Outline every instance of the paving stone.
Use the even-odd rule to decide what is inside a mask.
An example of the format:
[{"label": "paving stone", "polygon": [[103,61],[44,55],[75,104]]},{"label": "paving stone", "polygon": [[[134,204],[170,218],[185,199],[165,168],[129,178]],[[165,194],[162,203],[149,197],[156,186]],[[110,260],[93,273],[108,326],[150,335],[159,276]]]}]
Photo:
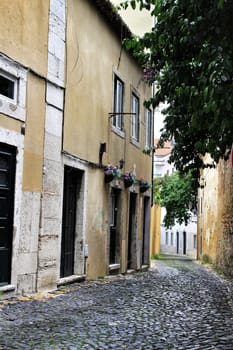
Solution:
[{"label": "paving stone", "polygon": [[224,281],[210,271],[201,266],[190,261],[173,259],[156,263],[158,269],[129,276],[122,276],[101,281],[87,281],[67,287],[65,291],[52,293],[50,298],[37,299],[33,298],[27,301],[16,301],[7,303],[0,303],[0,349],[31,349],[35,350],[88,349],[102,350],[106,349],[149,350],[233,350],[233,322],[232,281]]}]

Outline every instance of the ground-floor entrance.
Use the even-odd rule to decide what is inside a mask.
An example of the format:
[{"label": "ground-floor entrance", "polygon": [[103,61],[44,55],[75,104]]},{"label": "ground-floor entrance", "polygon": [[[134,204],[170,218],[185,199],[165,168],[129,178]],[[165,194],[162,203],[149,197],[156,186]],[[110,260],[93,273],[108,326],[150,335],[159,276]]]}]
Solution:
[{"label": "ground-floor entrance", "polygon": [[65,165],[64,174],[63,203],[62,230],[61,253],[60,276],[61,278],[73,275],[75,273],[74,269],[75,265],[75,255],[80,255],[79,250],[83,251],[83,240],[82,235],[79,231],[78,226],[79,216],[82,215],[81,211],[83,206],[80,205],[80,201],[83,201],[81,194],[81,188],[82,184],[83,172],[74,168]]},{"label": "ground-floor entrance", "polygon": [[16,157],[16,148],[12,146],[0,143],[0,286],[5,285],[10,283],[11,275],[11,266],[12,246],[13,224],[14,200],[15,177]]},{"label": "ground-floor entrance", "polygon": [[136,269],[137,267],[137,252],[136,248],[137,240],[137,194],[135,193],[130,193],[129,208],[129,216],[128,237],[128,259],[127,268],[130,269]]},{"label": "ground-floor entrance", "polygon": [[150,197],[146,197],[146,195],[143,200],[143,232],[142,251],[142,265],[148,265],[149,263],[149,251],[150,251],[149,247],[150,241],[149,242],[150,234]]},{"label": "ground-floor entrance", "polygon": [[119,264],[120,262],[120,210],[121,212],[120,205],[120,196],[121,192],[119,189],[113,188],[112,187],[111,194],[111,213],[110,232],[109,253],[109,264]]}]

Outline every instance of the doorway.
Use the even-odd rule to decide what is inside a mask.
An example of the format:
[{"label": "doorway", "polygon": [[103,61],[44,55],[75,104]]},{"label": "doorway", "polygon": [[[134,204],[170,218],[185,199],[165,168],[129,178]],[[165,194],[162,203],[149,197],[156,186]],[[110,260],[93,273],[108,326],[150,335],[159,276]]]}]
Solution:
[{"label": "doorway", "polygon": [[149,248],[150,228],[150,198],[145,196],[144,198],[143,213],[143,232],[142,251],[142,265],[148,265],[149,263]]},{"label": "doorway", "polygon": [[176,235],[176,253],[179,254],[179,233],[177,230]]},{"label": "doorway", "polygon": [[61,278],[69,276],[75,274],[74,270],[75,260],[76,244],[76,240],[79,239],[79,244],[81,251],[81,256],[83,251],[83,242],[82,238],[78,237],[77,228],[77,221],[79,220],[79,216],[81,215],[79,201],[83,200],[81,196],[81,188],[82,182],[83,172],[77,169],[65,165],[64,172],[63,204],[62,227],[61,253],[60,276]]},{"label": "doorway", "polygon": [[136,269],[137,267],[137,255],[136,248],[137,228],[137,194],[133,193],[130,193],[129,210],[129,217],[128,238],[128,259],[127,268],[130,269]]},{"label": "doorway", "polygon": [[2,286],[10,283],[11,277],[12,244],[13,226],[14,202],[15,177],[16,159],[16,148],[12,146],[0,143],[0,286]]},{"label": "doorway", "polygon": [[186,255],[186,250],[187,240],[187,236],[185,231],[183,231],[183,254]]},{"label": "doorway", "polygon": [[121,191],[119,189],[113,188],[112,187],[111,194],[111,215],[110,232],[109,253],[109,264],[118,264],[120,261],[120,195]]}]

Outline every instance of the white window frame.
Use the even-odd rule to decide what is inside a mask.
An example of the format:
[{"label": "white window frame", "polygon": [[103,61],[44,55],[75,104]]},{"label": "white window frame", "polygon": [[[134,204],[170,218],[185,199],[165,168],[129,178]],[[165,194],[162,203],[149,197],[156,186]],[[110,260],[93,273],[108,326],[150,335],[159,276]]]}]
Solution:
[{"label": "white window frame", "polygon": [[13,98],[7,96],[0,93],[0,95],[1,99],[5,99],[8,100],[8,101],[16,104],[17,103],[18,89],[18,82],[16,78],[5,72],[1,70],[0,71],[0,76],[12,82],[14,86],[13,89],[14,89],[13,94]]},{"label": "white window frame", "polygon": [[124,98],[124,83],[115,73],[114,75],[114,87],[113,106],[113,112],[114,114],[112,118],[112,123],[113,127],[120,131],[123,131],[123,118]]},{"label": "white window frame", "polygon": [[147,149],[151,149],[152,143],[152,113],[151,109],[147,108],[145,110],[145,148]]},{"label": "white window frame", "polygon": [[21,121],[25,121],[26,115],[26,94],[27,74],[27,70],[14,61],[0,54],[0,75],[14,83],[14,97],[12,98],[8,97],[4,95],[0,94],[0,113],[10,116]]},{"label": "white window frame", "polygon": [[134,93],[132,93],[131,98],[131,137],[132,141],[139,143],[140,133],[140,104],[139,97]]}]

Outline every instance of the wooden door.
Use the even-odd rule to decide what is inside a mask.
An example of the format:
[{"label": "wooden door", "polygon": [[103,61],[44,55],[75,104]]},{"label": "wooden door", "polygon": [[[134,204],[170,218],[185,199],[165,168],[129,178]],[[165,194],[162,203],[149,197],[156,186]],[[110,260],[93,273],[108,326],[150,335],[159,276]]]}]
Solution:
[{"label": "wooden door", "polygon": [[73,275],[74,271],[74,249],[75,237],[76,215],[77,193],[77,175],[75,169],[69,167],[65,167],[64,176],[63,204],[62,232],[61,255],[61,261],[60,276],[64,277]]},{"label": "wooden door", "polygon": [[16,149],[15,147],[0,143],[0,286],[5,285],[10,283],[11,275],[11,265],[12,245],[13,223],[14,201],[15,174],[16,158]]}]

